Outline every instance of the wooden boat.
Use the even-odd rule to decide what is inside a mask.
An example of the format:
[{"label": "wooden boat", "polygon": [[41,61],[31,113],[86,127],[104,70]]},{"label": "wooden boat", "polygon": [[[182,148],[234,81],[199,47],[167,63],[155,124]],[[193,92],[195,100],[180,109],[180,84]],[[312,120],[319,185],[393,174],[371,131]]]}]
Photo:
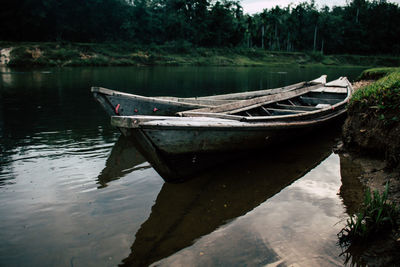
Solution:
[{"label": "wooden boat", "polygon": [[177,112],[199,108],[211,107],[236,101],[254,98],[267,95],[275,94],[300,88],[310,84],[322,84],[326,83],[326,75],[322,75],[322,76],[314,80],[307,82],[302,82],[279,88],[245,92],[199,97],[186,98],[172,97],[148,97],[120,92],[100,87],[92,87],[91,91],[96,99],[110,116],[117,115],[125,116],[136,115],[173,115]]},{"label": "wooden boat", "polygon": [[351,84],[345,76],[326,84],[320,84],[303,87],[273,95],[269,95],[251,99],[234,102],[218,106],[187,111],[178,114],[182,117],[162,116],[113,116],[111,120],[112,125],[118,127],[124,135],[131,137],[140,151],[167,182],[185,178],[176,176],[176,172],[167,166],[166,157],[172,155],[183,155],[197,157],[197,154],[210,153],[217,153],[257,149],[277,144],[296,137],[346,113],[346,105],[353,91]]}]

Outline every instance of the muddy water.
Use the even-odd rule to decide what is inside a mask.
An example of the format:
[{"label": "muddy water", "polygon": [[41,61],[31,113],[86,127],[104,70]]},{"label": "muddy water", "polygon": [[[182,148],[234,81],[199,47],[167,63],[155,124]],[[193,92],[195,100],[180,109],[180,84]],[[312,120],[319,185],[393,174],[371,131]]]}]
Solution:
[{"label": "muddy water", "polygon": [[342,184],[340,157],[330,152],[336,136],[331,130],[277,151],[269,151],[221,166],[183,184],[166,184],[137,151],[133,145],[109,125],[109,119],[90,95],[89,86],[96,85],[147,95],[166,95],[193,96],[276,87],[314,78],[326,72],[332,79],[344,75],[355,78],[362,70],[353,68],[166,68],[93,68],[22,70],[0,69],[0,266],[114,266],[122,263],[127,266],[157,264],[167,266],[175,264],[201,266],[262,265],[275,264],[308,266],[313,265],[343,265],[336,235],[342,226],[347,207],[338,193]]}]

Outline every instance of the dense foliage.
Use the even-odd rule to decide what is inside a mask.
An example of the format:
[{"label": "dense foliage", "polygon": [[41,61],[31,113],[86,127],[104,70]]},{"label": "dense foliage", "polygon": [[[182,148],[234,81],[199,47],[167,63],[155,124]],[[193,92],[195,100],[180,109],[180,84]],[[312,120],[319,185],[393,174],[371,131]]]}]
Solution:
[{"label": "dense foliage", "polygon": [[233,0],[60,0],[14,0],[4,2],[0,11],[0,40],[15,41],[65,41],[84,42],[127,41],[139,44],[185,44],[208,47],[261,47],[269,50],[290,51],[306,51],[317,50],[325,53],[388,54],[400,54],[400,9],[398,5],[381,1],[353,0],[347,6],[318,9],[313,1],[283,8],[277,6],[254,15],[244,14],[239,1]]}]

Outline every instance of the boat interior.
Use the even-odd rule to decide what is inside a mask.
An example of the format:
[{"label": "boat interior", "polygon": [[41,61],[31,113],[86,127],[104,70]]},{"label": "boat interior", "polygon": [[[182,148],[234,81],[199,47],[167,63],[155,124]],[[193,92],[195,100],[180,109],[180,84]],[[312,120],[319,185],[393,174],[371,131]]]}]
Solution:
[{"label": "boat interior", "polygon": [[287,115],[296,114],[313,111],[328,107],[333,105],[342,101],[347,97],[347,93],[326,92],[316,92],[312,91],[303,95],[290,99],[284,100],[277,102],[264,105],[257,106],[247,110],[242,110],[238,111],[236,110],[226,113],[231,115],[246,116],[252,117],[255,116],[268,116]]}]

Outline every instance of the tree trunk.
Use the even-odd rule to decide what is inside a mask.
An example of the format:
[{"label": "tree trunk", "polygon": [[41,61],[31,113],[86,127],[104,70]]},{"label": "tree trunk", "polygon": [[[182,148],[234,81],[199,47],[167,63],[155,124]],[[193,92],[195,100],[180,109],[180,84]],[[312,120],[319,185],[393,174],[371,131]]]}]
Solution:
[{"label": "tree trunk", "polygon": [[273,50],[272,45],[272,38],[273,40],[272,36],[272,32],[270,35],[269,44],[269,49],[272,50]]},{"label": "tree trunk", "polygon": [[262,45],[261,46],[263,50],[264,48],[264,26],[263,24],[261,29],[262,31],[262,37],[261,42],[262,40]]},{"label": "tree trunk", "polygon": [[280,50],[280,47],[278,35],[277,22],[275,25],[275,48],[279,48],[277,49]]},{"label": "tree trunk", "polygon": [[322,40],[321,50],[321,54],[324,54],[324,40]]},{"label": "tree trunk", "polygon": [[357,8],[356,19],[356,23],[358,23],[359,19],[359,8]]},{"label": "tree trunk", "polygon": [[315,25],[314,38],[313,52],[314,51],[316,51],[316,47],[317,35],[317,31],[318,27],[319,26]]}]

